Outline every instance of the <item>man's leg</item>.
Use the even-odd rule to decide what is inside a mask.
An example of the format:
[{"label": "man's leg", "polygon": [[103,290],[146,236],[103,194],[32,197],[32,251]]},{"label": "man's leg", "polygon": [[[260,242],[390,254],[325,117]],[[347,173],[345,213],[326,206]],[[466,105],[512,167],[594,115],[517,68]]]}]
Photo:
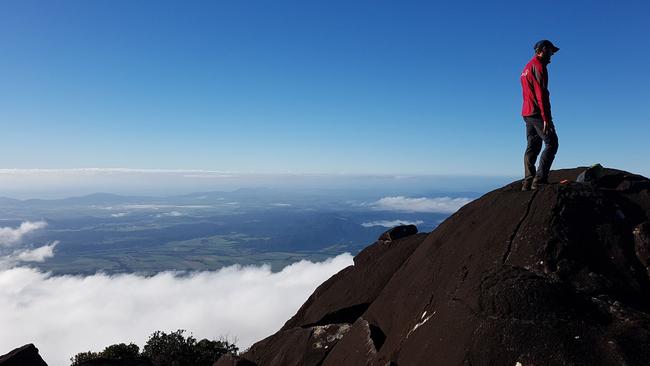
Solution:
[{"label": "man's leg", "polygon": [[555,128],[548,130],[544,134],[543,127],[543,120],[542,122],[541,128],[538,132],[543,140],[545,146],[544,150],[541,155],[536,175],[537,179],[542,182],[546,182],[547,181],[551,166],[553,162],[559,146],[558,138],[556,133]]},{"label": "man's leg", "polygon": [[525,117],[526,123],[526,129],[527,147],[524,156],[525,178],[524,176],[525,185],[527,181],[529,185],[532,181],[536,173],[535,163],[540,152],[542,147],[542,138],[538,134],[533,122],[529,122],[528,117]]}]

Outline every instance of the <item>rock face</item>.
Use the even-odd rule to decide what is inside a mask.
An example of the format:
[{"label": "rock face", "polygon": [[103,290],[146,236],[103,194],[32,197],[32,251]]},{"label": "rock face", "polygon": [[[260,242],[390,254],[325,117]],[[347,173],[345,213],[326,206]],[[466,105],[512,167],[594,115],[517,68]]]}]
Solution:
[{"label": "rock face", "polygon": [[381,234],[378,240],[383,241],[390,241],[400,239],[404,237],[412,235],[418,232],[416,225],[401,225],[392,228],[388,230]]},{"label": "rock face", "polygon": [[[491,192],[465,206],[429,234],[417,234],[389,241],[379,240],[355,256],[354,265],[344,269],[319,287],[292,318],[275,334],[255,344],[239,358],[225,358],[216,365],[383,365],[646,365],[650,364],[650,282],[647,270],[650,260],[647,222],[650,218],[650,181],[643,177],[616,170],[603,168],[596,184],[582,184],[574,181],[584,168],[551,172],[550,183],[536,191],[522,192],[520,181]],[[558,184],[566,178],[570,183]]]},{"label": "rock face", "polygon": [[634,230],[635,242],[635,251],[638,258],[642,264],[647,270],[650,276],[650,221],[647,221],[637,226]]},{"label": "rock face", "polygon": [[47,366],[43,359],[39,356],[38,349],[32,344],[27,344],[8,353],[4,355],[0,356],[0,366]]}]

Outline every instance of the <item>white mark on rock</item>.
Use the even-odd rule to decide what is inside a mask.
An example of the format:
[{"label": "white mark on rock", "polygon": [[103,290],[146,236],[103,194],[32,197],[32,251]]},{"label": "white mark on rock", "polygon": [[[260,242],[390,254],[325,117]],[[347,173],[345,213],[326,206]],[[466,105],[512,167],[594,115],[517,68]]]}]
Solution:
[{"label": "white mark on rock", "polygon": [[434,315],[435,315],[436,311],[435,311],[430,315],[425,318],[424,318],[426,314],[426,310],[422,315],[421,318],[422,320],[413,327],[408,333],[406,337],[407,338],[409,337],[411,333],[412,333],[418,328],[424,324]]}]

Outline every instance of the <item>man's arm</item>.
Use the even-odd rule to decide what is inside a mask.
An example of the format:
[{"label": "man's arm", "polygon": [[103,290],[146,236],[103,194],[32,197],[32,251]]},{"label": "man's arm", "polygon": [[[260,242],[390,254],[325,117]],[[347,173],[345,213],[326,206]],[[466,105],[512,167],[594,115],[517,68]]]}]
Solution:
[{"label": "man's arm", "polygon": [[551,126],[553,122],[552,119],[550,102],[549,97],[549,93],[547,87],[547,77],[546,73],[544,69],[533,66],[531,68],[533,73],[535,96],[537,103],[541,111],[541,116],[545,123],[545,130],[547,124]]}]

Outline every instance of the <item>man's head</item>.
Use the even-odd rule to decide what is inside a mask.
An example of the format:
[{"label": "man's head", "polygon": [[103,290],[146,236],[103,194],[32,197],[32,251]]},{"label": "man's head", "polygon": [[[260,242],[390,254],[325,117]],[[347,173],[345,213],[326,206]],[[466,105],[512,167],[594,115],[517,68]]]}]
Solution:
[{"label": "man's head", "polygon": [[556,52],[560,49],[554,45],[551,41],[547,40],[541,40],[534,45],[535,54],[543,61],[547,63],[551,63],[551,56]]}]

